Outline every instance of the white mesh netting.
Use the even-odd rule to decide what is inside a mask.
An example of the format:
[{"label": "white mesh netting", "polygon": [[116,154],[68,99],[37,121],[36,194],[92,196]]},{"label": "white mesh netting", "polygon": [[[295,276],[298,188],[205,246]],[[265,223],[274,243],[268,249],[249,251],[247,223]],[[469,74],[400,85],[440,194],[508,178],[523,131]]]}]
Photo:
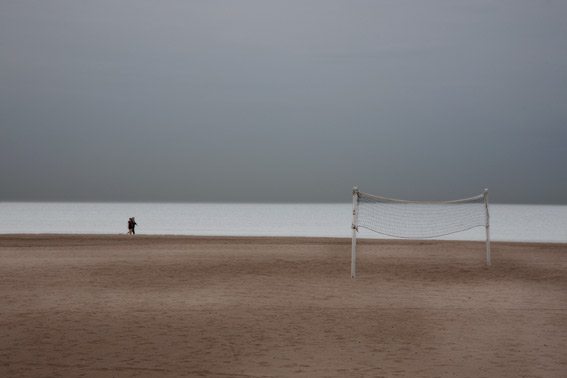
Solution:
[{"label": "white mesh netting", "polygon": [[357,203],[358,207],[357,226],[365,228],[384,235],[403,238],[429,238],[441,236],[463,231],[480,226],[486,226],[487,220],[487,211],[484,195],[461,200],[444,202],[423,202],[395,200],[358,192],[358,198]]}]

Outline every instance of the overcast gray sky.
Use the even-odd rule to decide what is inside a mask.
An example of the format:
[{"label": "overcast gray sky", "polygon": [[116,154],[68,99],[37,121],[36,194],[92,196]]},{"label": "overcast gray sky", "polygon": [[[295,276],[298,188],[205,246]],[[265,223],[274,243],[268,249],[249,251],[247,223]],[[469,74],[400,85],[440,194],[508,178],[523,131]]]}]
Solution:
[{"label": "overcast gray sky", "polygon": [[0,0],[0,200],[145,201],[349,202],[353,185],[365,192],[402,199],[448,200],[477,195],[487,186],[493,203],[567,203],[567,0],[514,0],[270,1],[143,1],[135,0],[58,1]]}]

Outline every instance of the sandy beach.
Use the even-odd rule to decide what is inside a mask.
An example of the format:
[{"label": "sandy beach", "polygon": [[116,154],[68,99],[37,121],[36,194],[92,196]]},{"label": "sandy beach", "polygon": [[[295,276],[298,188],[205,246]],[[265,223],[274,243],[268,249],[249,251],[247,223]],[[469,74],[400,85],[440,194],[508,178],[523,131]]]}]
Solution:
[{"label": "sandy beach", "polygon": [[567,244],[492,243],[492,266],[486,266],[484,242],[371,240],[358,240],[357,279],[350,279],[350,239],[294,238],[259,238],[99,235],[0,235],[0,377],[433,377],[567,377]]}]

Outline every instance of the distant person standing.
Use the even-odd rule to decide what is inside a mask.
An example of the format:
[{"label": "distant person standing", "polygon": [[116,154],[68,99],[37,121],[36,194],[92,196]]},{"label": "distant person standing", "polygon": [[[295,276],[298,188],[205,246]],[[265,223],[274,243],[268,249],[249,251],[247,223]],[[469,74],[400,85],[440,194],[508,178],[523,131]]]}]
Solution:
[{"label": "distant person standing", "polygon": [[127,234],[129,235],[133,233],[133,222],[134,224],[133,218],[129,218],[128,221],[128,232]]},{"label": "distant person standing", "polygon": [[131,218],[131,222],[132,228],[131,226],[132,234],[135,234],[135,226],[138,224],[135,222],[135,218],[133,217]]}]

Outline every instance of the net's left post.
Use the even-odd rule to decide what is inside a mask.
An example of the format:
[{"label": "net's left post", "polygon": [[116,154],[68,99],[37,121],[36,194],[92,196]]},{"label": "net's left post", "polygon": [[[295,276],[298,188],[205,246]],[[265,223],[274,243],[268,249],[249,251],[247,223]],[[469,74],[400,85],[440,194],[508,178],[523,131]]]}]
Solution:
[{"label": "net's left post", "polygon": [[488,199],[488,189],[484,190],[485,213],[485,218],[486,240],[486,257],[487,265],[490,266],[491,264],[490,241],[490,220],[489,216]]},{"label": "net's left post", "polygon": [[358,188],[354,186],[353,191],[353,210],[352,233],[352,244],[351,267],[351,278],[355,278],[356,260],[356,245],[357,227],[358,229],[357,222],[357,212],[358,192]]}]

